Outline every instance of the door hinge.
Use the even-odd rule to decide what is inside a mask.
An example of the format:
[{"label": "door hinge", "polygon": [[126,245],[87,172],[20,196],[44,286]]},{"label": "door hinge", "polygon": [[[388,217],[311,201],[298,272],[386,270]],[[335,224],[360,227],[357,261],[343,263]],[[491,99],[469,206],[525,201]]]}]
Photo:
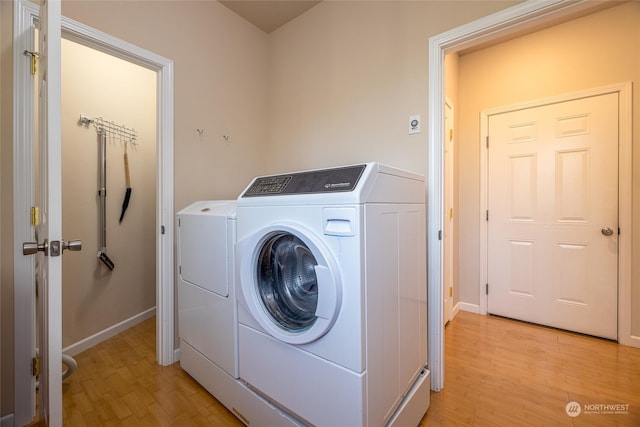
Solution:
[{"label": "door hinge", "polygon": [[489,293],[489,287],[488,282],[485,287],[485,292],[487,296]]},{"label": "door hinge", "polygon": [[39,55],[37,52],[33,52],[26,50],[22,53],[26,56],[30,56],[31,62],[31,75],[35,77],[37,70],[37,63]]},{"label": "door hinge", "polygon": [[35,378],[36,377],[39,375],[40,370],[39,357],[33,357],[32,362],[32,374]]},{"label": "door hinge", "polygon": [[442,240],[442,230],[439,230],[438,233],[438,240]]},{"label": "door hinge", "polygon": [[485,142],[487,150],[489,147],[489,136],[486,136],[486,142]]},{"label": "door hinge", "polygon": [[452,141],[453,139],[453,129],[450,129],[449,136],[449,140]]},{"label": "door hinge", "polygon": [[453,288],[451,287],[449,287],[449,297],[452,297],[453,295]]},{"label": "door hinge", "polygon": [[489,219],[489,212],[490,211],[486,210],[486,221],[490,220]]},{"label": "door hinge", "polygon": [[165,233],[165,226],[163,225],[161,225],[160,230],[161,234],[164,235]]},{"label": "door hinge", "polygon": [[33,206],[32,208],[31,206],[31,213],[30,211],[31,217],[30,219],[32,227],[33,226],[35,226],[39,225],[39,209],[37,206]]}]

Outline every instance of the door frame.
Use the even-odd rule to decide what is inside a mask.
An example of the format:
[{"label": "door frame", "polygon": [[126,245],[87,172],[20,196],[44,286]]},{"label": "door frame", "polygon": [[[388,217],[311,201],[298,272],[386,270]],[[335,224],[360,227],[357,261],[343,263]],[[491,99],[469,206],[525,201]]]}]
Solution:
[{"label": "door frame", "polygon": [[[13,164],[14,278],[14,397],[14,420],[21,425],[30,422],[35,409],[29,384],[33,380],[30,374],[30,344],[35,338],[35,327],[33,322],[35,311],[29,289],[21,289],[20,284],[32,282],[35,272],[32,258],[23,257],[21,248],[22,242],[33,240],[33,229],[30,222],[30,209],[34,206],[32,158],[33,152],[34,87],[32,77],[29,72],[30,59],[22,52],[33,49],[33,29],[38,18],[38,6],[26,0],[18,0],[14,3],[13,62],[14,87],[13,94]],[[176,356],[174,345],[174,193],[173,186],[174,108],[173,61],[70,19],[62,17],[62,36],[67,39],[157,72],[157,173],[156,224],[158,228],[156,238],[156,358],[159,364],[165,366],[175,362]]]},{"label": "door frame", "polygon": [[[632,345],[633,339],[630,332],[631,312],[630,300],[631,290],[631,231],[632,220],[631,216],[632,176],[632,82],[625,82],[591,89],[502,106],[481,111],[480,116],[480,141],[486,141],[489,132],[488,123],[490,116],[516,110],[526,109],[578,99],[615,93],[618,94],[619,109],[618,116],[619,129],[618,154],[618,184],[619,188],[618,201],[619,237],[618,266],[618,341],[623,344]],[[488,208],[488,163],[489,149],[481,142],[480,187],[480,210],[481,214],[480,229],[480,279],[479,283],[480,305],[479,310],[480,314],[488,314],[488,296],[485,290],[485,285],[488,281],[488,223],[484,214]]]},{"label": "door frame", "polygon": [[[429,366],[431,373],[431,390],[440,391],[444,386],[444,331],[442,307],[443,269],[443,241],[438,238],[443,226],[444,159],[441,143],[444,137],[444,105],[445,101],[444,80],[444,55],[492,41],[514,38],[548,24],[555,23],[585,14],[600,7],[599,2],[584,0],[569,2],[565,0],[551,0],[545,1],[529,0],[482,18],[444,32],[429,38],[428,61],[428,116],[427,191],[429,202],[427,207],[428,324]],[[640,347],[640,337],[631,337],[630,320],[618,330],[623,344],[634,342],[634,346]],[[630,243],[625,240],[626,250],[623,262],[625,269],[630,270]],[[624,293],[628,303],[621,314],[630,316],[630,283]],[[620,197],[631,197],[631,188],[620,193]],[[631,159],[627,159],[630,167]],[[624,215],[632,215],[630,211]]]}]

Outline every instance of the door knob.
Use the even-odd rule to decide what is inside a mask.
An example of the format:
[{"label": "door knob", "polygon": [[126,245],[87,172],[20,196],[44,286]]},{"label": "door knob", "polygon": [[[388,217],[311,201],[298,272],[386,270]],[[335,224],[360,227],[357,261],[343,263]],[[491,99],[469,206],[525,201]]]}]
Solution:
[{"label": "door knob", "polygon": [[71,240],[67,242],[63,241],[65,240],[48,242],[46,239],[43,243],[39,244],[36,242],[23,242],[23,255],[32,255],[38,252],[44,252],[45,256],[49,255],[52,256],[58,256],[65,250],[76,251],[80,251],[82,247],[82,243],[81,240]]},{"label": "door knob", "polygon": [[613,230],[609,227],[606,227],[601,229],[601,233],[606,236],[611,236],[613,234]]},{"label": "door knob", "polygon": [[43,243],[39,244],[36,242],[24,242],[23,245],[23,255],[31,255],[35,254],[39,251],[44,252],[46,256],[48,253],[48,242],[46,239]]},{"label": "door knob", "polygon": [[63,241],[62,242],[62,248],[64,252],[64,250],[75,251],[81,251],[82,247],[82,241],[80,240],[71,240],[67,242]]}]

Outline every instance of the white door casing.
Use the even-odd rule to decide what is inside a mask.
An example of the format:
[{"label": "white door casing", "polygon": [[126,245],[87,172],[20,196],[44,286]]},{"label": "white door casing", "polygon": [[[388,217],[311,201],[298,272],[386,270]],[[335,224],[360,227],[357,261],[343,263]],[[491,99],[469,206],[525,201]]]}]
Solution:
[{"label": "white door casing", "polygon": [[[35,148],[34,143],[34,79],[31,73],[31,58],[23,55],[24,50],[33,51],[36,45],[33,16],[38,14],[38,7],[31,2],[14,2],[14,20],[17,24],[14,28],[14,83],[13,108],[14,112],[13,173],[14,197],[13,201],[14,295],[14,425],[25,425],[31,422],[36,410],[35,396],[36,382],[32,372],[32,360],[36,356],[35,293],[35,263],[33,257],[22,256],[22,243],[26,241],[35,241],[34,228],[31,223],[30,208],[36,204],[34,191],[35,179],[33,164]],[[27,98],[31,101],[28,108],[22,105]],[[22,27],[20,32],[17,27]]]},{"label": "white door casing", "polygon": [[488,115],[488,269],[488,312],[504,316],[617,340],[618,170],[618,93],[573,99]]}]

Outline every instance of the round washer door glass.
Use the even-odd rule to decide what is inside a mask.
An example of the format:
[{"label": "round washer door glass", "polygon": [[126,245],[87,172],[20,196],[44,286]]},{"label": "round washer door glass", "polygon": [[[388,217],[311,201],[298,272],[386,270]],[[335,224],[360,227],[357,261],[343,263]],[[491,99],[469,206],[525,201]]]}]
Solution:
[{"label": "round washer door glass", "polygon": [[311,327],[316,320],[316,310],[318,303],[318,284],[315,268],[317,262],[311,250],[297,236],[285,231],[272,234],[263,244],[258,257],[257,288],[264,307],[270,316],[280,327],[289,332],[301,332]]}]

